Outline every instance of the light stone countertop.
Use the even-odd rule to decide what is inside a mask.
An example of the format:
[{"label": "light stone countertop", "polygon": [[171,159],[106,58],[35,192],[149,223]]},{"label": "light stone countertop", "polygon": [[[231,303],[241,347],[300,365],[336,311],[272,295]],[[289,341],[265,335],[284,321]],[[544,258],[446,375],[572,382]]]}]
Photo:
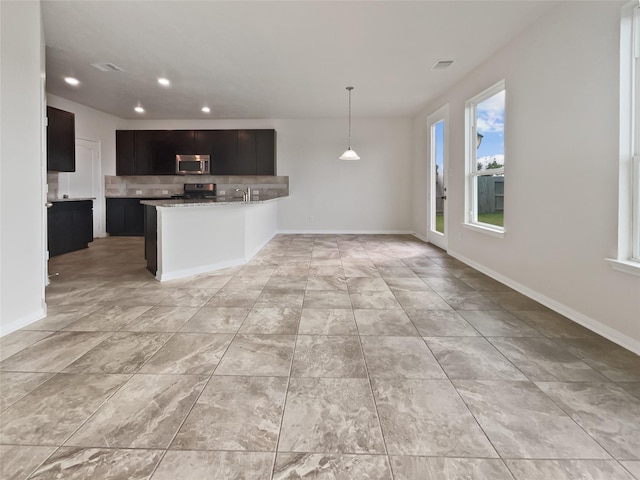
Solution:
[{"label": "light stone countertop", "polygon": [[141,200],[140,204],[158,207],[187,207],[200,206],[221,205],[254,204],[262,203],[287,197],[289,195],[265,195],[263,196],[255,196],[249,201],[245,201],[240,197],[230,197],[220,196],[215,198],[201,199],[170,199],[148,200]]},{"label": "light stone countertop", "polygon": [[94,200],[97,198],[93,197],[72,197],[70,198],[51,198],[46,201],[53,203],[62,202],[64,202],[83,201],[90,200]]}]

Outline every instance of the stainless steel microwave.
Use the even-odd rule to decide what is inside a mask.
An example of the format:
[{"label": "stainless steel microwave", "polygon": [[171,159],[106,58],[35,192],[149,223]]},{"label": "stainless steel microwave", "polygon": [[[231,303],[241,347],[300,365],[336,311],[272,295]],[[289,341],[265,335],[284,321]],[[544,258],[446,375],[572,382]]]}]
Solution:
[{"label": "stainless steel microwave", "polygon": [[176,174],[187,175],[201,175],[210,173],[210,155],[180,155],[176,155]]}]

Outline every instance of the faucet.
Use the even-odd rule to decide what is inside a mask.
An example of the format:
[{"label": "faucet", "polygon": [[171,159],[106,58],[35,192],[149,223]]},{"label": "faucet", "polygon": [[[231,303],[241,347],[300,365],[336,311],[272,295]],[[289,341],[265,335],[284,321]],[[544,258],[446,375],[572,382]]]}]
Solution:
[{"label": "faucet", "polygon": [[251,200],[251,189],[247,184],[246,187],[246,191],[239,188],[236,188],[235,191],[238,192],[242,192],[243,197],[243,201],[247,202]]}]

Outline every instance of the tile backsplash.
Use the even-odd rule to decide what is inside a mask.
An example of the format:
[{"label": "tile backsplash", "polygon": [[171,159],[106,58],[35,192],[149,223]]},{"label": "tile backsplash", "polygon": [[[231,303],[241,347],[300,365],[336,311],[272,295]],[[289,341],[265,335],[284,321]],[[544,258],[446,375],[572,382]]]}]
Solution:
[{"label": "tile backsplash", "polygon": [[258,190],[264,195],[289,193],[289,176],[229,176],[207,175],[182,175],[178,176],[166,175],[156,176],[146,175],[144,176],[105,176],[105,196],[109,198],[118,197],[142,197],[146,198],[171,196],[184,193],[184,183],[216,183],[218,192],[225,191],[230,196],[235,188],[246,185]]},{"label": "tile backsplash", "polygon": [[59,176],[58,172],[47,172],[47,186],[48,184],[47,199],[49,200],[58,198],[59,184]]}]

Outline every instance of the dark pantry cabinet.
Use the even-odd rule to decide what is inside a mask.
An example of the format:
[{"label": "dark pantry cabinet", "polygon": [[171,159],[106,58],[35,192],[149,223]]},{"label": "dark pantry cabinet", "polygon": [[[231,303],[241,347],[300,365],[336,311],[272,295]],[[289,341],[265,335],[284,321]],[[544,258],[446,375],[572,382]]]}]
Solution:
[{"label": "dark pantry cabinet", "polygon": [[75,172],[75,114],[49,106],[47,108],[47,168],[50,171],[65,172]]},{"label": "dark pantry cabinet", "polygon": [[87,248],[89,243],[93,241],[93,204],[92,200],[83,200],[81,201],[75,201],[55,202],[47,211],[48,239],[48,250],[51,257],[81,249]]},{"label": "dark pantry cabinet", "polygon": [[175,175],[175,154],[207,154],[211,156],[211,175],[276,175],[276,131],[270,130],[116,130],[116,175]]}]

